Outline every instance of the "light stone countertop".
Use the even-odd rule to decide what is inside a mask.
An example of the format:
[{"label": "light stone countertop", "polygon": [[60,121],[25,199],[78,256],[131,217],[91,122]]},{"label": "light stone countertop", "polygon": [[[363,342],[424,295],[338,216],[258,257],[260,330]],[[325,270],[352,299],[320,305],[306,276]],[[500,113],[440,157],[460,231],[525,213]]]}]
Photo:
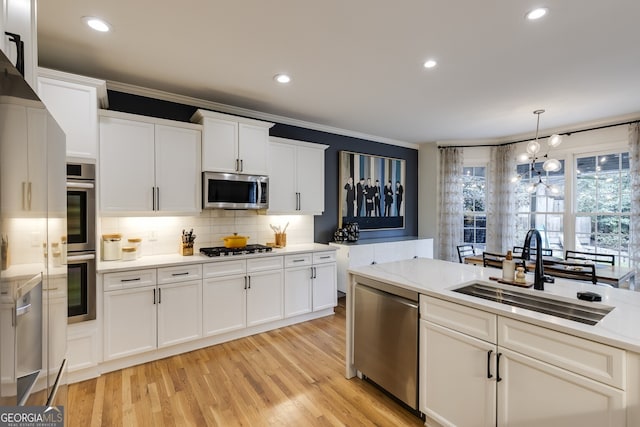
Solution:
[{"label": "light stone countertop", "polygon": [[106,273],[147,268],[152,268],[176,266],[188,264],[192,264],[227,261],[241,259],[249,259],[296,254],[309,252],[332,251],[336,251],[338,248],[324,244],[310,243],[308,244],[289,245],[284,248],[275,248],[270,252],[241,255],[210,257],[197,253],[191,256],[183,256],[179,254],[154,255],[144,256],[136,260],[126,261],[97,261],[97,273]]},{"label": "light stone countertop", "polygon": [[[351,268],[350,273],[381,281],[426,295],[461,304],[544,327],[635,352],[640,353],[640,292],[611,288],[557,278],[554,284],[545,283],[545,291],[540,291],[499,284],[489,280],[489,276],[501,276],[500,270],[496,269],[423,258]],[[504,304],[454,292],[460,286],[476,280],[487,282],[494,286],[526,293],[539,294],[555,297],[580,304],[600,304],[616,307],[599,322],[593,326]],[[577,299],[576,295],[577,291],[592,291],[602,295],[601,303],[591,303]],[[527,281],[533,281],[533,276],[531,272],[527,276]]]}]

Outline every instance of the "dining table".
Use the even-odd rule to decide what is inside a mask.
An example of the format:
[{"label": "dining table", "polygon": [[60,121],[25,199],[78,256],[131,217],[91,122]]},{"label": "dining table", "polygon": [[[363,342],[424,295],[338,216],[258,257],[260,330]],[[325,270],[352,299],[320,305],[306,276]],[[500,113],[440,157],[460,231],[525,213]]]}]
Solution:
[{"label": "dining table", "polygon": [[[631,289],[635,289],[635,270],[629,267],[604,264],[596,264],[595,272],[597,282],[611,285],[617,288]],[[468,264],[483,266],[483,259],[482,255],[471,255],[464,258],[463,263]],[[546,265],[551,265],[555,262],[560,261],[565,261],[561,258],[543,256],[543,263]],[[533,271],[535,268],[535,262],[526,262],[527,271]],[[552,269],[545,273],[551,276],[562,277],[555,274]],[[520,259],[514,258],[517,264],[522,264]]]}]

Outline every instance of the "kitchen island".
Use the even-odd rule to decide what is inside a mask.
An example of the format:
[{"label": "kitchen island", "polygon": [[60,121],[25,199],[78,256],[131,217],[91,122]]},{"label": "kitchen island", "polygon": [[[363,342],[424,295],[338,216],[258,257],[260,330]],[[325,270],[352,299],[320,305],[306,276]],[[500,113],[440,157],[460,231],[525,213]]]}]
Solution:
[{"label": "kitchen island", "polygon": [[[476,281],[507,290],[515,287],[491,282],[488,277],[496,275],[496,270],[429,259],[414,259],[350,269],[350,291],[360,282],[375,281],[420,293],[419,377],[418,382],[420,411],[427,415],[427,424],[492,425],[640,425],[640,293],[559,279],[553,284],[545,284],[545,292],[528,289],[515,289],[526,295],[540,295],[558,300],[588,305],[613,307],[612,311],[594,325],[587,324],[454,292],[456,288]],[[353,336],[354,292],[347,292],[346,378],[355,376]],[[602,296],[602,303],[587,303],[576,298],[577,291],[594,291]]]}]

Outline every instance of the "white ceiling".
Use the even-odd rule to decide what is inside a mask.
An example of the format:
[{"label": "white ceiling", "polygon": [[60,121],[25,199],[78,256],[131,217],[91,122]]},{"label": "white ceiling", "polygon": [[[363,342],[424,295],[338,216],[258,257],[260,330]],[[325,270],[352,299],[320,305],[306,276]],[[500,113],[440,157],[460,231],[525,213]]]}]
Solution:
[{"label": "white ceiling", "polygon": [[[541,131],[590,122],[616,120],[623,116],[640,116],[640,0],[405,0],[398,2],[383,0],[185,0],[181,1],[155,0],[40,0],[38,6],[39,61],[41,66],[178,94],[406,142],[489,140],[528,134],[535,130],[534,109],[543,108],[548,111],[541,117]],[[80,18],[84,16],[101,16],[113,25],[112,33],[99,33],[87,28]],[[524,21],[525,12],[540,4],[550,8],[549,15],[537,22]],[[293,80],[287,87],[274,83],[273,76],[280,72],[291,73]],[[431,56],[439,61],[436,69],[426,70],[421,64]]]}]

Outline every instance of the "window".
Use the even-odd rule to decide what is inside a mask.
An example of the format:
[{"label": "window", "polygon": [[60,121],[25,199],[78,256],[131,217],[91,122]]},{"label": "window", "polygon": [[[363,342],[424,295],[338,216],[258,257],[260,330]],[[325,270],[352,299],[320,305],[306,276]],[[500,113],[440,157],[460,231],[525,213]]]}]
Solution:
[{"label": "window", "polygon": [[[523,245],[528,230],[537,229],[541,234],[543,248],[552,248],[554,256],[563,256],[564,245],[563,228],[565,209],[564,196],[565,192],[564,161],[560,160],[562,168],[557,172],[545,172],[542,168],[542,162],[534,163],[535,170],[542,171],[542,180],[543,184],[539,184],[539,178],[537,172],[533,171],[530,163],[517,165],[517,172],[521,178],[516,189],[516,228],[515,241],[517,246]],[[558,191],[552,191],[548,186],[554,187]]]},{"label": "window", "polygon": [[595,155],[576,158],[576,184],[575,201],[576,205],[575,230],[575,251],[592,252],[617,255],[616,265],[629,266],[629,256],[628,251],[631,198],[631,192],[629,166],[629,152],[601,155]]},{"label": "window", "polygon": [[464,167],[463,172],[464,220],[464,243],[472,244],[475,247],[484,250],[486,246],[486,186],[485,167]]}]

